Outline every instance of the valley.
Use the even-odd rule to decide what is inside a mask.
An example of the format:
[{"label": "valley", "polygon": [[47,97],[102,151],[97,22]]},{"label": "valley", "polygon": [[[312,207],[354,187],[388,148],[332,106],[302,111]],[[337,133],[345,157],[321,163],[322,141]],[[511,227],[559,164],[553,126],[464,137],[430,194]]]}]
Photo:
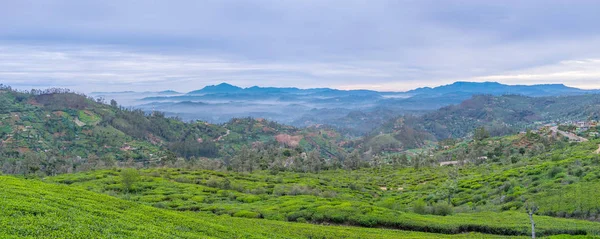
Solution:
[{"label": "valley", "polygon": [[505,85],[493,82],[476,83],[472,82],[456,82],[452,84],[432,88],[426,87],[403,92],[383,92],[368,90],[341,90],[326,88],[303,89],[293,88],[260,87],[256,86],[244,88],[225,83],[207,86],[202,89],[183,93],[171,91],[151,92],[94,92],[89,95],[95,98],[113,99],[127,107],[134,107],[148,112],[160,111],[169,116],[177,116],[184,120],[200,120],[217,124],[226,122],[230,119],[248,117],[261,118],[298,127],[306,127],[316,125],[329,125],[345,133],[358,136],[368,133],[377,127],[401,114],[418,115],[451,105],[460,103],[476,95],[500,96],[505,95],[518,95],[534,97],[573,96],[599,93],[595,90],[583,90],[558,84],[525,86],[521,85]]},{"label": "valley", "polygon": [[[532,203],[539,209],[534,216],[537,236],[550,238],[593,237],[600,235],[600,206],[595,188],[600,187],[599,128],[597,124],[600,101],[597,95],[551,96],[477,95],[460,103],[416,115],[396,115],[363,136],[344,135],[333,125],[315,125],[303,128],[281,124],[261,118],[234,118],[224,123],[216,124],[198,120],[186,122],[157,111],[150,112],[122,107],[114,101],[109,103],[64,89],[24,92],[5,87],[0,94],[3,107],[0,112],[0,163],[2,170],[0,196],[5,202],[1,207],[0,227],[7,228],[0,236],[50,238],[60,235],[75,238],[85,235],[100,237],[146,237],[150,234],[176,238],[236,237],[251,238],[442,238],[446,237],[485,238],[526,237],[532,232],[526,209]],[[49,228],[41,230],[21,227],[18,222],[33,221],[36,228]],[[24,206],[17,206],[26,198],[37,198]],[[79,231],[68,231],[74,224],[81,225]],[[76,217],[57,211],[78,212]],[[96,219],[96,224],[81,224]]]},{"label": "valley", "polygon": [[600,27],[600,1],[408,0],[244,0],[230,1],[208,0],[145,1],[117,0],[2,0],[0,6],[0,239],[473,239],[600,239]]}]

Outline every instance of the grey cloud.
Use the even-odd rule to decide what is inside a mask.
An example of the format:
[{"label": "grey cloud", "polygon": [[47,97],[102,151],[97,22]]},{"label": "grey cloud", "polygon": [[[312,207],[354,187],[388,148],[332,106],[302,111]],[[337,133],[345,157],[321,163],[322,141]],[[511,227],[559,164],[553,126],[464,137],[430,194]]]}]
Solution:
[{"label": "grey cloud", "polygon": [[[84,88],[99,87],[159,89],[172,88],[182,90],[225,81],[244,86],[268,85],[312,87],[368,88],[402,90],[424,85],[435,85],[457,80],[473,80],[494,79],[507,82],[515,81],[509,77],[546,68],[571,60],[600,59],[600,29],[595,26],[599,19],[600,2],[592,1],[510,1],[409,1],[309,0],[303,1],[281,0],[254,0],[250,1],[216,0],[137,1],[129,0],[79,1],[58,0],[36,1],[0,1],[0,81],[22,85],[57,85]],[[558,79],[555,74],[551,80],[590,86],[591,78],[574,80],[568,74]],[[544,79],[529,79],[532,84]]]}]

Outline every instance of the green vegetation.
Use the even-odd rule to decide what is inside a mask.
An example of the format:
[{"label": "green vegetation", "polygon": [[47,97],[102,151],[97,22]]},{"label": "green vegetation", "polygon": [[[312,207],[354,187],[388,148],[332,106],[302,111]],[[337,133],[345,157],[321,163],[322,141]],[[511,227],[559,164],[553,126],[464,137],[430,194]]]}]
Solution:
[{"label": "green vegetation", "polygon": [[[155,169],[142,170],[141,180],[129,193],[122,190],[119,171],[109,170],[56,176],[47,180],[119,197],[123,199],[157,207],[178,211],[205,212],[221,215],[272,220],[352,225],[366,227],[381,227],[407,230],[446,233],[476,232],[505,235],[527,235],[530,231],[529,220],[524,207],[525,202],[535,201],[541,209],[536,217],[537,235],[573,234],[596,235],[600,234],[600,223],[594,222],[600,215],[599,194],[591,188],[600,186],[600,158],[593,153],[599,142],[590,142],[582,144],[566,146],[538,156],[521,158],[517,161],[491,161],[486,165],[468,164],[463,166],[407,168],[370,168],[352,171],[338,170],[323,171],[317,174],[304,173],[261,171],[249,173],[221,172],[207,170]],[[560,219],[555,217],[572,217],[591,220]]]},{"label": "green vegetation", "polygon": [[[5,103],[0,110],[0,164],[2,172],[11,174],[42,175],[51,175],[118,166],[184,166],[203,165],[208,168],[226,168],[241,171],[272,168],[278,170],[285,170],[287,165],[294,165],[294,170],[307,170],[301,166],[303,156],[313,152],[319,157],[339,160],[347,155],[346,149],[340,146],[343,139],[339,133],[326,128],[299,129],[260,119],[234,119],[222,125],[216,125],[198,121],[186,123],[176,118],[167,118],[163,113],[155,112],[148,114],[140,110],[134,110],[118,107],[114,101],[109,105],[102,103],[102,99],[95,100],[76,94],[64,89],[34,90],[27,92],[19,92],[0,85],[0,101]],[[288,163],[291,156],[297,161],[293,164]],[[220,160],[213,161],[206,158],[215,158]],[[30,158],[26,163],[22,158]],[[245,156],[240,161],[240,155]]]},{"label": "green vegetation", "polygon": [[393,152],[398,149],[423,148],[425,140],[440,141],[447,139],[457,139],[476,136],[472,133],[477,133],[476,129],[483,127],[492,136],[500,136],[513,134],[523,130],[534,129],[546,123],[587,120],[600,120],[600,95],[563,96],[541,97],[531,97],[516,95],[493,96],[489,95],[477,95],[459,104],[443,107],[438,110],[425,113],[416,116],[412,115],[404,115],[393,118],[374,130],[364,139],[365,143],[382,133],[391,135],[398,139],[402,145],[394,150],[386,150],[382,152]]},{"label": "green vegetation", "polygon": [[[525,205],[536,205],[535,221],[537,236],[600,236],[600,138],[573,144],[547,128],[506,136],[501,136],[544,119],[560,119],[594,115],[595,107],[562,109],[564,102],[517,96],[478,96],[458,106],[452,106],[421,116],[403,116],[383,126],[380,132],[361,138],[348,138],[327,127],[295,128],[260,119],[243,118],[216,125],[198,121],[186,123],[158,112],[147,113],[142,111],[121,108],[113,101],[108,104],[60,89],[42,91],[20,92],[0,87],[0,167],[2,172],[19,177],[0,176],[0,237],[73,237],[99,237],[122,238],[128,237],[203,238],[429,238],[457,237],[476,238],[531,235],[531,224]],[[578,132],[582,135],[596,135],[597,127]],[[528,106],[525,101],[548,110],[548,115]],[[577,96],[591,105],[596,96]]]},{"label": "green vegetation", "polygon": [[193,213],[177,212],[149,207],[108,196],[63,186],[48,184],[33,180],[25,180],[0,175],[0,197],[3,201],[0,205],[0,238],[498,238],[497,236],[478,234],[449,235],[391,230],[316,225],[237,218],[226,216],[214,216],[201,213]]}]

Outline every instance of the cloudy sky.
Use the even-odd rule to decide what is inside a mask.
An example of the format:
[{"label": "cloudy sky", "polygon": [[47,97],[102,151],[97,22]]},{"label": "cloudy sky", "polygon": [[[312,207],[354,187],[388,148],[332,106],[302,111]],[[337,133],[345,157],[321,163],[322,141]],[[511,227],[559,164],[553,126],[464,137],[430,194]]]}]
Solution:
[{"label": "cloudy sky", "polygon": [[406,1],[396,0],[166,0],[86,0],[0,0],[0,82],[22,88],[69,87],[79,91],[166,90],[190,91],[211,84],[226,82],[242,86],[268,86],[329,87],[345,89],[405,90],[423,86],[433,86],[460,81],[496,81],[509,84],[561,83],[582,88],[600,88],[600,1],[568,0],[563,1],[541,0]]}]

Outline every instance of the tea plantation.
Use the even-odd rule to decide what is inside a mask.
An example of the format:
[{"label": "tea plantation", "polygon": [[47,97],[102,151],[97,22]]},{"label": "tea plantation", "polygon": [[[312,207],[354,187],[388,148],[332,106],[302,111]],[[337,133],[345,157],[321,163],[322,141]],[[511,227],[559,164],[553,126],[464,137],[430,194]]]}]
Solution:
[{"label": "tea plantation", "polygon": [[395,230],[360,228],[341,226],[328,226],[297,223],[235,218],[228,216],[217,216],[201,213],[179,212],[155,208],[92,192],[65,186],[48,184],[35,180],[26,180],[8,176],[0,176],[0,238],[501,238],[497,236],[471,233],[456,235],[448,235]]}]

